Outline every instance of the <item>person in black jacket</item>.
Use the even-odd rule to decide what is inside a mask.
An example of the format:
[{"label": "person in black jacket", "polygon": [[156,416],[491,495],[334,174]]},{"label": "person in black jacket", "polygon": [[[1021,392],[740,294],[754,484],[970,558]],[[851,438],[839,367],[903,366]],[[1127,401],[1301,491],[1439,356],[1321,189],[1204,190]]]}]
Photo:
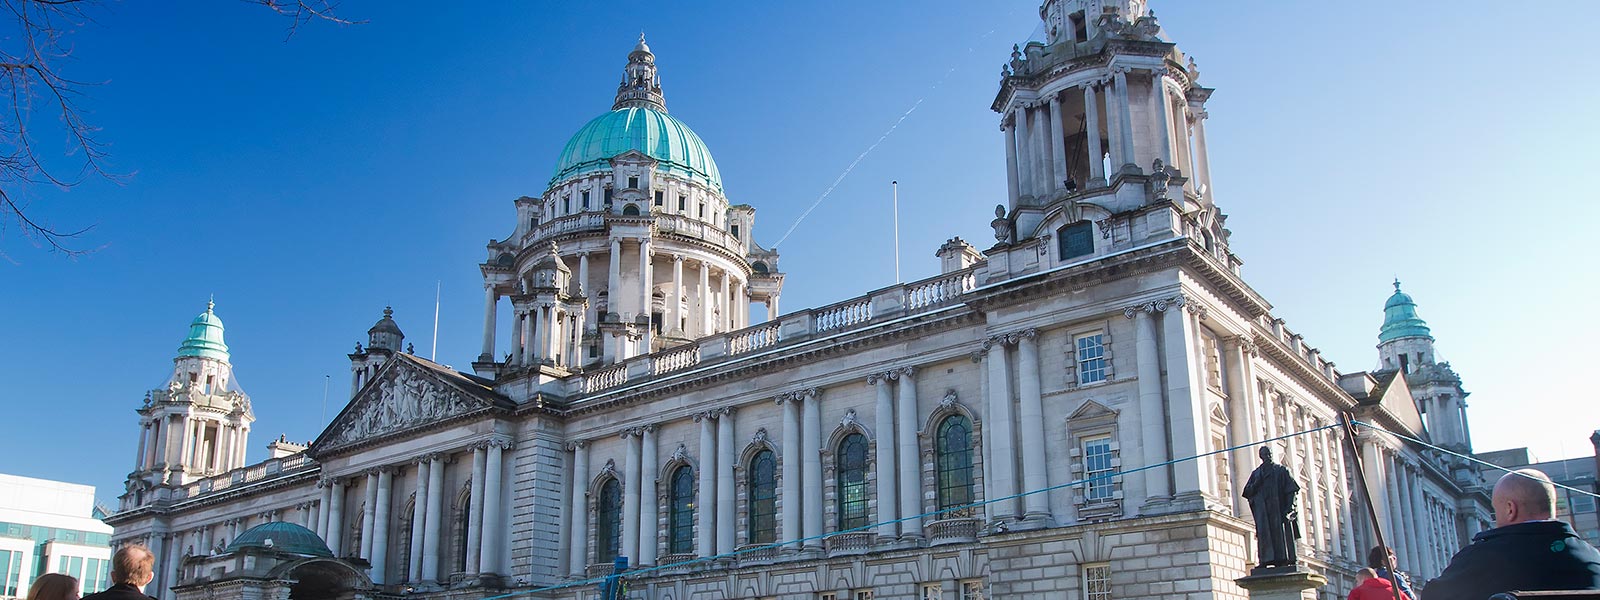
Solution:
[{"label": "person in black jacket", "polygon": [[1456,554],[1444,572],[1425,586],[1422,593],[1423,600],[1463,600],[1486,599],[1495,594],[1509,591],[1600,590],[1600,552],[1577,536],[1568,523],[1554,520],[1555,490],[1547,475],[1535,469],[1523,469],[1508,473],[1499,479],[1492,493],[1496,527],[1474,536],[1473,543]]},{"label": "person in black jacket", "polygon": [[113,583],[107,590],[85,596],[80,600],[155,600],[141,591],[154,579],[154,556],[146,546],[135,544],[128,544],[120,547],[114,554],[110,576]]}]

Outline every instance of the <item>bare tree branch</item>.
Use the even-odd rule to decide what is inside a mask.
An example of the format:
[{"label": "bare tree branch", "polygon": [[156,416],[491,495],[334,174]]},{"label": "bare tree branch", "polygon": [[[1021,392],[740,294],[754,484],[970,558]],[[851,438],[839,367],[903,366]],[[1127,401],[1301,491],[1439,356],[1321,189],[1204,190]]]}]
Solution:
[{"label": "bare tree branch", "polygon": [[[67,37],[92,20],[84,9],[99,4],[98,0],[0,0],[0,20],[10,19],[13,32],[0,32],[0,100],[11,104],[0,112],[0,242],[5,241],[5,233],[14,226],[23,238],[40,247],[72,257],[87,253],[72,242],[93,227],[59,228],[29,213],[29,204],[17,200],[17,192],[33,185],[49,184],[63,189],[78,185],[91,177],[120,183],[125,177],[106,168],[107,147],[96,137],[100,130],[86,121],[78,101],[84,97],[84,89],[96,84],[67,78],[57,71],[57,65],[71,57]],[[316,20],[349,26],[366,22],[346,19],[337,15],[337,3],[332,0],[245,0],[289,19],[289,37],[302,25]],[[36,108],[55,114],[65,140],[61,149],[39,147],[33,119]],[[61,175],[63,156],[76,165],[76,174]],[[0,257],[8,258],[0,246]]]}]

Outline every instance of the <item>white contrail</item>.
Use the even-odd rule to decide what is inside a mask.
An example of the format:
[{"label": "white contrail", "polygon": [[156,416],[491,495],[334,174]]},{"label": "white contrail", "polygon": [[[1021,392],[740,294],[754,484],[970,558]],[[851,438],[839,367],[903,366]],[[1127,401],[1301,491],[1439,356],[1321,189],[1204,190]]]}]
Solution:
[{"label": "white contrail", "polygon": [[[853,170],[858,164],[890,136],[927,98],[926,93],[889,126],[886,131],[854,159],[825,190],[795,221],[772,248],[777,249],[798,227],[834,190]],[[953,64],[929,89],[929,93],[935,90],[958,68]],[[992,29],[978,37],[979,41],[993,34],[996,30]],[[974,53],[975,44],[967,49],[968,54]]]}]

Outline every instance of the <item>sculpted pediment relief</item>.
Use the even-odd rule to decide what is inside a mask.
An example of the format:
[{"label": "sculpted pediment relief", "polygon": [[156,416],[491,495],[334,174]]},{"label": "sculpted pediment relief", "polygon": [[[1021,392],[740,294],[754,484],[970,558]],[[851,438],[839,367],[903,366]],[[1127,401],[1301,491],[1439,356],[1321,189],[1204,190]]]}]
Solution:
[{"label": "sculpted pediment relief", "polygon": [[383,368],[368,385],[364,386],[357,396],[330,424],[313,446],[319,453],[360,442],[392,435],[494,406],[493,401],[468,392],[444,377],[405,358],[398,357]]}]

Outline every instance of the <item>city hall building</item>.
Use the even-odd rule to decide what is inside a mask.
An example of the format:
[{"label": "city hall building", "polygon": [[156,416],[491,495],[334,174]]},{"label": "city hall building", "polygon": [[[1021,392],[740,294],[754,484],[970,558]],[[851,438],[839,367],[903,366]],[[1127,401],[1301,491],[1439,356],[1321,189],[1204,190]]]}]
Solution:
[{"label": "city hall building", "polygon": [[[483,254],[483,344],[468,374],[408,353],[400,325],[387,310],[352,354],[350,400],[309,447],[276,440],[266,462],[245,464],[252,399],[235,385],[221,320],[210,307],[193,322],[166,387],[149,392],[140,408],[137,463],[113,523],[115,543],[145,543],[160,557],[152,592],[165,600],[196,598],[478,598],[525,591],[538,598],[594,598],[593,584],[532,592],[609,573],[619,556],[648,569],[629,580],[630,599],[1243,598],[1235,581],[1254,565],[1253,522],[1238,492],[1257,462],[1255,447],[1206,453],[1328,426],[1345,410],[1384,429],[1457,450],[1471,450],[1460,379],[1434,355],[1433,336],[1397,283],[1385,306],[1377,354],[1375,371],[1344,373],[1273,314],[1272,305],[1245,282],[1209,178],[1205,122],[1209,95],[1193,62],[1166,38],[1142,0],[1046,0],[1040,10],[1047,38],[1013,50],[991,107],[999,116],[1008,188],[994,191],[993,241],[950,240],[937,250],[943,273],[829,305],[782,312],[779,253],[754,243],[755,208],[730,198],[709,148],[668,110],[654,55],[642,38],[629,55],[611,107],[570,137],[542,194],[515,200],[515,222]],[[1299,556],[1336,584],[1320,593],[1335,598],[1375,539],[1352,461],[1361,458],[1383,532],[1418,583],[1438,574],[1454,551],[1490,521],[1487,484],[1477,468],[1388,434],[1364,430],[1353,453],[1335,428],[1271,442],[1301,484]]]}]

